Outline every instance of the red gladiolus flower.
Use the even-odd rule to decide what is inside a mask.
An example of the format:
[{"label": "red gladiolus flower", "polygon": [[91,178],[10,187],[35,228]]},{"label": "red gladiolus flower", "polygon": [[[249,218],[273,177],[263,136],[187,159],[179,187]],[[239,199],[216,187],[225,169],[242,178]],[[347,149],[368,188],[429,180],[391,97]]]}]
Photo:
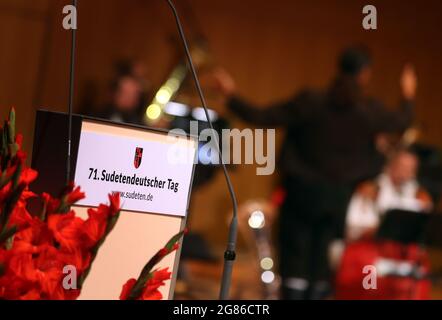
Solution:
[{"label": "red gladiolus flower", "polygon": [[35,197],[36,195],[32,192],[26,190],[22,192],[22,193],[20,198],[10,216],[8,226],[10,227],[15,226],[19,231],[31,225],[33,218],[27,210],[26,206],[28,199]]},{"label": "red gladiolus flower", "polygon": [[163,296],[159,290],[146,290],[143,294],[141,300],[162,300],[163,298]]},{"label": "red gladiolus flower", "polygon": [[[70,210],[71,205],[84,198],[85,194],[71,182],[59,198],[55,198],[46,193],[40,196],[44,206],[42,212],[34,216],[26,209],[30,198],[37,196],[29,190],[29,185],[39,176],[36,171],[26,166],[26,154],[21,150],[23,135],[15,135],[15,113],[12,109],[4,127],[0,127],[0,132],[6,139],[1,140],[0,157],[1,161],[0,174],[0,214],[4,225],[0,226],[3,231],[0,246],[0,299],[28,300],[45,299],[76,299],[80,293],[80,289],[67,289],[63,288],[64,268],[69,265],[75,267],[79,286],[81,287],[100,246],[104,239],[114,227],[120,210],[120,193],[109,195],[109,205],[101,205],[97,208],[88,210],[88,217],[86,221],[76,216],[74,211]],[[181,234],[178,234],[167,243],[166,247],[155,255],[147,264],[147,271],[142,271],[144,287],[139,299],[163,299],[159,289],[172,274],[165,269],[150,271],[164,256],[177,249],[176,239]],[[137,280],[131,278],[125,285],[121,294],[121,299],[128,299]]]},{"label": "red gladiolus flower", "polygon": [[123,286],[122,291],[120,295],[120,300],[127,300],[131,291],[137,280],[133,278],[130,278]]},{"label": "red gladiolus flower", "polygon": [[15,141],[18,145],[20,149],[21,149],[23,141],[23,135],[19,133],[19,134],[16,135],[15,140]]},{"label": "red gladiolus flower", "polygon": [[0,279],[0,299],[19,300],[40,299],[40,290],[31,282],[20,279],[13,275],[9,274],[7,275],[3,275]]},{"label": "red gladiolus flower", "polygon": [[166,256],[172,252],[178,249],[179,248],[179,244],[177,243],[173,245],[171,249],[166,248],[162,248],[158,253],[159,257],[161,258]]},{"label": "red gladiolus flower", "polygon": [[23,139],[22,135],[14,135],[14,111],[11,110],[10,117],[4,128],[0,128],[2,134],[6,129],[6,141],[1,141],[0,157],[4,166],[0,167],[0,209],[0,214],[7,225],[0,226],[7,232],[2,234],[2,243],[0,243],[0,299],[32,300],[37,299],[76,299],[80,293],[79,289],[65,290],[62,285],[64,277],[63,270],[65,266],[70,265],[76,267],[78,277],[90,267],[90,263],[97,250],[97,244],[111,229],[117,219],[112,219],[120,210],[119,194],[109,197],[110,202],[109,206],[102,205],[95,210],[89,210],[89,219],[85,221],[75,216],[75,212],[69,212],[71,205],[84,198],[84,193],[72,183],[68,186],[60,199],[52,197],[45,193],[41,197],[44,203],[44,210],[39,217],[31,215],[27,210],[28,199],[37,196],[28,189],[30,183],[36,179],[38,174],[35,170],[27,167],[25,161],[26,155],[21,149]]},{"label": "red gladiolus flower", "polygon": [[29,254],[27,253],[11,255],[8,265],[8,274],[2,277],[0,283],[0,297],[4,297],[8,299],[49,299],[53,300],[68,299],[75,299],[79,294],[79,290],[67,290],[63,288],[62,283],[64,275],[62,270],[66,264],[59,252],[56,248],[49,246],[44,246],[38,254]]},{"label": "red gladiolus flower", "polygon": [[67,203],[69,204],[73,204],[85,198],[85,195],[82,191],[81,193],[80,187],[76,187],[74,190],[67,195]]},{"label": "red gladiolus flower", "polygon": [[[165,285],[165,281],[169,280],[171,276],[171,272],[168,271],[168,267],[163,269],[154,271],[151,278],[147,281],[142,293],[138,300],[161,300],[163,297],[160,291],[158,290],[160,287]],[[124,286],[120,295],[120,300],[127,300],[137,280],[132,278],[128,280]]]},{"label": "red gladiolus flower", "polygon": [[41,291],[36,288],[32,288],[22,295],[17,298],[17,300],[37,300],[41,299]]},{"label": "red gladiolus flower", "polygon": [[48,227],[53,233],[55,240],[60,244],[62,248],[65,248],[69,250],[73,250],[79,246],[79,242],[81,235],[84,222],[81,218],[75,216],[75,212],[72,211],[66,214],[53,214],[49,215],[48,220]]},{"label": "red gladiolus flower", "polygon": [[114,217],[120,210],[120,200],[119,193],[115,195],[109,195],[110,205],[108,206],[102,204],[96,209],[89,209],[88,214],[89,218],[84,222],[83,229],[82,240],[85,247],[91,248],[97,244],[98,242],[104,235],[110,218]]},{"label": "red gladiolus flower", "polygon": [[110,204],[109,208],[111,212],[111,215],[114,216],[120,211],[120,194],[118,193],[114,193],[116,194],[111,194],[107,197],[109,198]]},{"label": "red gladiolus flower", "polygon": [[62,288],[62,279],[64,275],[63,272],[64,265],[62,261],[58,258],[58,250],[50,246],[46,246],[38,256],[37,258],[34,258],[34,266],[37,279],[39,286],[43,292],[47,295],[48,299],[51,299],[55,292]]},{"label": "red gladiolus flower", "polygon": [[27,186],[31,183],[36,179],[38,175],[37,171],[34,170],[30,168],[24,168],[21,173],[19,180],[19,184],[24,184]]},{"label": "red gladiolus flower", "polygon": [[154,271],[152,279],[148,280],[144,291],[141,297],[142,300],[161,300],[163,297],[159,290],[158,290],[160,287],[165,285],[165,281],[170,279],[171,275],[171,271],[170,273],[167,268],[159,270],[155,271]]},{"label": "red gladiolus flower", "polygon": [[46,208],[46,212],[47,214],[58,213],[57,210],[60,206],[61,201],[58,199],[56,199],[51,196],[47,193],[43,193],[41,196],[42,199]]},{"label": "red gladiolus flower", "polygon": [[89,218],[84,222],[81,237],[82,245],[86,248],[90,248],[94,247],[103,236],[104,236],[106,229],[108,214],[108,209],[104,206],[100,205],[98,210],[93,209],[89,209],[88,212]]},{"label": "red gladiolus flower", "polygon": [[25,152],[21,150],[18,150],[16,154],[16,158],[15,159],[20,163],[24,163],[24,160],[25,162],[27,156]]},{"label": "red gladiolus flower", "polygon": [[25,205],[23,204],[18,203],[12,213],[9,220],[8,226],[10,227],[14,226],[19,230],[23,230],[23,229],[28,227],[32,224],[33,218],[26,209]]},{"label": "red gladiolus flower", "polygon": [[63,249],[59,250],[59,258],[63,263],[65,265],[71,265],[76,267],[77,276],[79,276],[90,266],[91,260],[91,255],[90,251],[85,249],[79,246],[71,250]]},{"label": "red gladiolus flower", "polygon": [[62,205],[69,207],[70,206],[76,202],[84,198],[85,194],[81,191],[80,187],[75,187],[75,186],[74,182],[70,182],[65,188],[63,192],[62,201]]},{"label": "red gladiolus flower", "polygon": [[49,245],[52,246],[53,244],[53,238],[52,234],[45,223],[38,219],[39,218],[34,217],[31,222],[31,226],[20,231],[15,234],[12,249],[15,254],[22,253],[26,253],[35,254],[40,252],[44,247]]}]

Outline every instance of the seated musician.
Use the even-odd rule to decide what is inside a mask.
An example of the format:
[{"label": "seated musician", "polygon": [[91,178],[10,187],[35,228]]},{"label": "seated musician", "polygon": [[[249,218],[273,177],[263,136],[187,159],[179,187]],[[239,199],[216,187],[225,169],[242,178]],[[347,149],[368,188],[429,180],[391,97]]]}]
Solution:
[{"label": "seated musician", "polygon": [[[347,242],[338,267],[335,280],[336,290],[335,295],[336,299],[429,299],[431,285],[427,278],[416,279],[412,274],[400,277],[387,276],[399,271],[398,266],[403,265],[411,266],[411,270],[417,268],[424,274],[429,273],[429,259],[426,251],[417,244],[403,244],[393,241],[375,241],[373,237],[379,225],[381,216],[391,209],[398,209],[426,213],[431,210],[432,204],[429,196],[419,185],[416,179],[418,167],[418,157],[410,150],[402,149],[395,152],[388,163],[383,173],[375,180],[362,183],[353,196],[348,208],[346,226],[346,238]],[[375,268],[376,274],[372,275],[376,280],[376,290],[368,290],[362,285],[368,275],[364,271],[367,266]],[[389,264],[388,272],[379,266],[387,260]]]},{"label": "seated musician", "polygon": [[374,180],[365,182],[358,187],[349,204],[346,220],[346,240],[351,241],[369,237],[375,232],[378,226],[380,216],[390,209],[398,209],[421,212],[430,212],[432,205],[431,198],[423,188],[421,187],[416,179],[419,161],[416,155],[409,149],[404,148],[395,152],[388,163],[383,173]]}]

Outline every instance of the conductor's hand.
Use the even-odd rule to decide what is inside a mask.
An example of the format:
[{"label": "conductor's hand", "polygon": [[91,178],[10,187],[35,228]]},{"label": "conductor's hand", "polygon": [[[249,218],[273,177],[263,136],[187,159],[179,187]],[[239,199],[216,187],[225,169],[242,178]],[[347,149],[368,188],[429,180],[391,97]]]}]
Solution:
[{"label": "conductor's hand", "polygon": [[408,64],[404,66],[401,77],[400,82],[403,97],[410,100],[414,99],[416,95],[417,85],[417,77],[413,66],[409,64]]},{"label": "conductor's hand", "polygon": [[236,89],[236,85],[235,82],[231,76],[228,72],[221,68],[219,68],[213,71],[213,82],[215,87],[220,93],[226,97],[229,97],[235,94]]}]

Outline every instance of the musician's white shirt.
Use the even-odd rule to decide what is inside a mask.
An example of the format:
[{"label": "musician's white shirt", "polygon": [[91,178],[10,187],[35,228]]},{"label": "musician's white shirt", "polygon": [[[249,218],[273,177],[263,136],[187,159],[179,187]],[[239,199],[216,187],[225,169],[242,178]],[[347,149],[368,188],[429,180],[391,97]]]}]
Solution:
[{"label": "musician's white shirt", "polygon": [[377,178],[376,182],[379,189],[375,200],[367,198],[356,192],[349,203],[346,220],[346,238],[351,241],[356,240],[362,236],[364,232],[370,229],[375,228],[379,225],[380,216],[390,209],[398,209],[414,211],[424,211],[424,204],[416,198],[419,188],[418,182],[415,180],[408,181],[398,188],[394,186],[387,174],[382,174]]}]

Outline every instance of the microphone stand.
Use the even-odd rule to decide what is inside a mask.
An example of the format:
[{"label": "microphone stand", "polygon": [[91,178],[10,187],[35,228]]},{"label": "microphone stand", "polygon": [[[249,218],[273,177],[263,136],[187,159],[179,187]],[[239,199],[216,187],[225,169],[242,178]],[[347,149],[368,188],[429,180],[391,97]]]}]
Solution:
[{"label": "microphone stand", "polygon": [[[212,138],[215,143],[219,158],[223,171],[233,206],[233,213],[229,228],[228,241],[224,255],[224,265],[219,297],[222,300],[227,300],[229,296],[229,292],[234,261],[237,253],[235,252],[236,246],[238,224],[237,213],[237,202],[233,186],[224,161],[217,136],[213,134]],[[206,118],[212,133],[215,132],[212,122],[210,118],[207,106],[201,87],[192,59],[190,53],[187,41],[176,8],[171,0],[166,0],[172,11],[184,49],[190,70],[204,110]]]},{"label": "microphone stand", "polygon": [[[72,130],[72,122],[73,108],[74,92],[75,80],[76,50],[76,28],[72,28],[71,37],[71,46],[70,69],[69,91],[68,110],[68,139],[67,143],[68,147],[67,153],[66,172],[66,185],[70,184],[71,178],[71,152]],[[73,0],[72,4],[77,10],[77,0]]]}]

